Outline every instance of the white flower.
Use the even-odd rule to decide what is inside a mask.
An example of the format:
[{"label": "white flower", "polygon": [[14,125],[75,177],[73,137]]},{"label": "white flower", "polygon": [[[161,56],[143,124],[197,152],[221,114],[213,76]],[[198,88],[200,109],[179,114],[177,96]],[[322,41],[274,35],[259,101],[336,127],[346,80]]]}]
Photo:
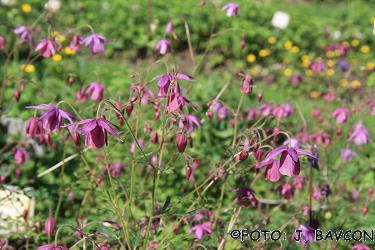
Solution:
[{"label": "white flower", "polygon": [[48,0],[46,4],[45,5],[45,10],[46,10],[53,13],[57,12],[60,9],[61,5],[61,1],[59,0]]},{"label": "white flower", "polygon": [[271,24],[275,27],[280,29],[284,29],[287,28],[288,25],[290,20],[290,16],[286,13],[281,11],[276,11],[272,19]]}]

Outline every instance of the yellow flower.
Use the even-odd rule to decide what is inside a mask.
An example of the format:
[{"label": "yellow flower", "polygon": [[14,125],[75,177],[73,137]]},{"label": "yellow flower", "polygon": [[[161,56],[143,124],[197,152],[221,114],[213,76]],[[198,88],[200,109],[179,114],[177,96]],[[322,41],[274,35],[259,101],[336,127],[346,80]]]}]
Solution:
[{"label": "yellow flower", "polygon": [[326,75],[329,76],[333,76],[335,73],[336,72],[332,69],[327,69],[326,71]]},{"label": "yellow flower", "polygon": [[277,40],[275,36],[270,36],[268,39],[268,43],[271,44],[275,44]]},{"label": "yellow flower", "polygon": [[284,70],[284,75],[287,76],[291,76],[293,72],[291,69],[287,68]]},{"label": "yellow flower", "polygon": [[368,45],[364,45],[362,46],[361,46],[360,50],[361,52],[366,54],[367,53],[370,51],[370,47]]},{"label": "yellow flower", "polygon": [[351,45],[354,47],[355,47],[359,46],[360,42],[359,40],[355,39],[351,41]]},{"label": "yellow flower", "polygon": [[324,218],[328,220],[332,217],[332,213],[329,211],[327,211],[326,213],[325,211]]},{"label": "yellow flower", "polygon": [[334,57],[335,56],[335,52],[333,51],[327,51],[326,54],[327,57],[330,58]]},{"label": "yellow flower", "polygon": [[268,49],[262,49],[259,51],[259,55],[262,57],[268,57],[266,56],[270,55],[271,51]]},{"label": "yellow flower", "polygon": [[375,63],[371,62],[368,62],[366,65],[367,69],[369,70],[373,70],[375,67]]},{"label": "yellow flower", "polygon": [[333,67],[334,65],[334,61],[332,60],[328,60],[327,63],[328,68],[329,67]]},{"label": "yellow flower", "polygon": [[22,66],[21,64],[21,68],[24,72],[28,73],[32,73],[35,72],[35,66],[31,64],[23,64]]},{"label": "yellow flower", "polygon": [[259,68],[257,67],[255,67],[250,70],[250,74],[254,76],[258,75],[259,71]]},{"label": "yellow flower", "polygon": [[310,61],[310,57],[307,55],[302,55],[301,60],[304,61]]},{"label": "yellow flower", "polygon": [[74,55],[77,53],[68,46],[64,48],[64,53],[67,55]]},{"label": "yellow flower", "polygon": [[58,62],[62,60],[62,56],[60,54],[56,54],[52,56],[52,60],[55,62]]},{"label": "yellow flower", "polygon": [[318,91],[311,91],[310,93],[310,97],[316,99],[314,98],[318,98],[320,94],[319,93]]},{"label": "yellow flower", "polygon": [[248,62],[251,63],[255,62],[256,60],[256,56],[253,54],[248,54],[247,59]]},{"label": "yellow flower", "polygon": [[306,70],[305,73],[307,76],[312,76],[313,74],[312,70]]},{"label": "yellow flower", "polygon": [[292,48],[293,47],[293,43],[290,41],[288,41],[284,43],[284,48],[288,50]]},{"label": "yellow flower", "polygon": [[340,85],[345,88],[348,87],[348,81],[346,79],[342,79],[341,81],[340,79]]},{"label": "yellow flower", "polygon": [[357,88],[361,87],[361,82],[358,80],[353,80],[351,83],[351,87],[356,89]]},{"label": "yellow flower", "polygon": [[58,42],[63,43],[66,39],[66,37],[62,35],[59,35],[56,37]]},{"label": "yellow flower", "polygon": [[52,31],[50,35],[51,37],[52,38],[56,37],[60,34],[59,33],[58,31],[53,31],[53,33]]},{"label": "yellow flower", "polygon": [[291,48],[291,52],[294,53],[298,53],[300,50],[298,46],[294,46]]},{"label": "yellow flower", "polygon": [[24,4],[22,4],[21,7],[22,12],[26,13],[30,13],[32,10],[32,6],[30,4],[26,3]]}]

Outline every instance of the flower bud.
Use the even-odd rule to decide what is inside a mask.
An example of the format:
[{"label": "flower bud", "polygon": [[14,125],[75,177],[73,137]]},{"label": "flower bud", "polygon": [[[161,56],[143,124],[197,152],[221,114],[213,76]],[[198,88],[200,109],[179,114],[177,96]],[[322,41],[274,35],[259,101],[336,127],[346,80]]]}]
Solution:
[{"label": "flower bud", "polygon": [[258,101],[259,103],[263,101],[262,100],[263,96],[261,92],[259,92],[257,97],[258,99]]},{"label": "flower bud", "polygon": [[44,228],[46,235],[47,233],[48,238],[50,238],[53,234],[55,230],[56,222],[55,218],[51,216],[50,216],[46,219],[45,223],[45,227]]},{"label": "flower bud", "polygon": [[186,163],[185,168],[185,176],[186,180],[190,180],[191,175],[192,173],[192,169],[189,164],[190,163]]},{"label": "flower bud", "polygon": [[13,95],[15,98],[18,103],[21,96],[21,91],[17,89],[16,89],[13,94]]},{"label": "flower bud", "polygon": [[128,104],[125,108],[125,110],[128,116],[130,116],[133,110],[133,104]]},{"label": "flower bud", "polygon": [[4,49],[6,45],[6,39],[4,37],[0,36],[0,51]]},{"label": "flower bud", "polygon": [[183,133],[179,133],[176,138],[176,142],[177,146],[179,152],[182,153],[184,152],[187,145],[187,136]]}]

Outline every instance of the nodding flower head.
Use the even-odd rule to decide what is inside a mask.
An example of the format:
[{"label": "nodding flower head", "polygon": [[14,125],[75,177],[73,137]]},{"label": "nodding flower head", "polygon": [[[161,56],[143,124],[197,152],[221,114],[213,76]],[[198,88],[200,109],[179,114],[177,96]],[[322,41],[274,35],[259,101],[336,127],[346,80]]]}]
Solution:
[{"label": "nodding flower head", "polygon": [[348,148],[346,148],[342,150],[341,153],[341,159],[344,161],[350,161],[353,157],[357,156],[357,153],[356,153],[350,149]]},{"label": "nodding flower head", "polygon": [[[267,167],[265,174],[267,179],[273,182],[277,182],[280,178],[280,174],[292,177],[298,175],[300,171],[300,166],[299,155],[306,155],[313,158],[317,158],[312,154],[299,148],[289,148],[283,145],[273,150],[268,153],[263,161],[256,164],[256,169],[259,169],[263,167]],[[281,155],[280,159],[275,159],[280,153]]]},{"label": "nodding flower head", "polygon": [[85,92],[92,100],[101,101],[103,98],[103,93],[105,88],[103,84],[98,82],[92,82],[94,83],[90,83],[85,90]]},{"label": "nodding flower head", "polygon": [[96,54],[101,53],[105,50],[104,45],[107,39],[104,36],[94,33],[86,37],[82,42],[82,44],[88,48],[92,54]]},{"label": "nodding flower head", "polygon": [[28,154],[25,148],[23,147],[17,147],[13,149],[13,153],[14,159],[16,164],[19,165],[23,164],[25,162],[28,155]]},{"label": "nodding flower head", "polygon": [[360,145],[367,144],[369,141],[369,134],[367,130],[361,122],[360,122],[356,124],[353,131],[351,132],[349,136],[349,140],[354,141],[354,142],[356,145]]},{"label": "nodding flower head", "polygon": [[195,128],[197,128],[201,126],[201,122],[196,116],[188,114],[187,114],[180,118],[179,123],[179,128],[181,129],[185,129],[189,132],[193,132]]},{"label": "nodding flower head", "polygon": [[194,79],[193,77],[183,73],[178,73],[172,74],[169,73],[165,74],[159,75],[155,77],[150,81],[157,80],[158,80],[158,84],[157,82],[158,88],[158,97],[167,97],[167,96],[169,92],[169,88],[171,84],[177,84],[177,80],[182,80],[191,81]]},{"label": "nodding flower head", "polygon": [[171,46],[169,41],[165,39],[163,39],[159,41],[155,46],[155,51],[159,53],[160,55],[164,55],[171,51]]},{"label": "nodding flower head", "polygon": [[44,57],[49,57],[53,56],[56,52],[56,45],[54,41],[50,39],[42,39],[37,45],[35,49],[35,51],[39,53],[39,55],[43,56]]},{"label": "nodding flower head", "polygon": [[253,80],[251,76],[250,75],[246,75],[242,83],[240,88],[242,93],[247,94],[251,94],[253,86]]},{"label": "nodding flower head", "polygon": [[[80,126],[81,126],[78,130],[81,134],[85,136],[85,145],[90,148],[102,148],[103,146],[108,144],[107,135],[107,133],[110,133],[121,141],[122,141],[119,135],[115,129],[114,129],[109,121],[104,118],[94,118],[90,119],[86,119],[81,121],[76,124]],[[72,126],[74,124],[72,124],[68,126]]]},{"label": "nodding flower head", "polygon": [[56,221],[54,217],[51,216],[47,218],[45,222],[45,232],[49,238],[50,237],[53,235],[53,234],[55,230],[56,225]]},{"label": "nodding flower head", "polygon": [[247,207],[251,205],[253,207],[257,207],[258,205],[258,201],[254,194],[254,193],[251,189],[247,188],[239,188],[234,190],[236,193],[236,197],[235,202],[239,205],[245,207]]},{"label": "nodding flower head", "polygon": [[350,110],[346,108],[338,108],[334,110],[332,114],[332,117],[336,119],[336,121],[338,124],[342,124],[345,123],[348,118],[350,114]]},{"label": "nodding flower head", "polygon": [[291,199],[294,195],[294,188],[291,184],[287,183],[282,184],[279,188],[279,190],[280,196],[286,199]]},{"label": "nodding flower head", "polygon": [[77,35],[76,35],[74,36],[73,36],[69,46],[70,49],[76,52],[78,52],[79,51],[81,46],[83,42],[83,41],[82,37],[81,37]]},{"label": "nodding flower head", "polygon": [[299,239],[299,243],[304,247],[307,247],[309,244],[310,243],[315,241],[315,230],[311,227],[307,225],[299,225],[295,230],[292,237],[295,239]]},{"label": "nodding flower head", "polygon": [[226,15],[229,16],[236,16],[238,15],[238,11],[240,7],[239,5],[233,2],[231,2],[222,7],[222,11],[226,11]]},{"label": "nodding flower head", "polygon": [[44,132],[43,125],[39,118],[37,117],[32,117],[27,121],[26,130],[26,134],[33,138],[33,137],[38,136],[44,135]]},{"label": "nodding flower head", "polygon": [[174,26],[172,22],[168,22],[166,26],[166,33],[170,33],[173,32]]},{"label": "nodding flower head", "polygon": [[179,152],[182,153],[184,152],[187,145],[188,139],[185,133],[179,133],[176,138],[176,142],[177,146]]},{"label": "nodding flower head", "polygon": [[19,37],[21,41],[29,43],[30,45],[33,44],[33,40],[32,35],[30,29],[26,26],[18,26],[18,27],[14,29],[14,33],[19,36]]},{"label": "nodding flower head", "polygon": [[71,123],[73,123],[72,116],[71,114],[61,109],[56,107],[55,105],[47,104],[40,104],[42,105],[33,106],[29,106],[25,107],[28,108],[39,110],[44,110],[48,111],[41,115],[39,119],[42,123],[44,130],[48,133],[58,130],[62,124],[63,119],[67,120]]}]

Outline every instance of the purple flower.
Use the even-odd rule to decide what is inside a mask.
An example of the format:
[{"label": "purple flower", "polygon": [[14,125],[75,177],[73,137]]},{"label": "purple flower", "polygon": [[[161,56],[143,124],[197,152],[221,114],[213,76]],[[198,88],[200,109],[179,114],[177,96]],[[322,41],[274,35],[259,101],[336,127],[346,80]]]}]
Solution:
[{"label": "purple flower", "polygon": [[309,66],[310,70],[311,70],[315,73],[324,71],[326,67],[323,61],[318,59],[319,60],[315,60],[311,62]]},{"label": "purple flower", "polygon": [[76,35],[74,36],[73,36],[69,46],[70,49],[76,52],[78,52],[80,49],[81,44],[82,46],[83,40],[80,36]]},{"label": "purple flower", "polygon": [[186,104],[190,103],[190,99],[189,101],[185,96],[184,97],[181,93],[177,84],[176,87],[173,93],[172,93],[168,99],[167,104],[166,110],[168,113],[172,113],[182,109]]},{"label": "purple flower", "polygon": [[179,133],[176,138],[176,144],[179,152],[182,153],[184,152],[187,145],[188,139],[186,135],[187,134],[181,133]]},{"label": "purple flower", "polygon": [[197,241],[198,239],[198,241],[202,240],[203,236],[207,234],[211,234],[212,232],[212,224],[209,220],[209,222],[204,222],[200,224],[198,224],[192,227],[188,232],[190,234],[194,234]]},{"label": "purple flower", "polygon": [[338,108],[334,110],[332,114],[332,117],[335,118],[337,123],[341,124],[345,123],[348,118],[350,114],[350,110],[346,108]]},{"label": "purple flower", "polygon": [[341,70],[345,72],[346,71],[348,71],[349,67],[349,65],[345,58],[341,57],[343,58],[338,59],[338,64]]},{"label": "purple flower", "polygon": [[351,132],[349,136],[349,140],[353,140],[356,145],[360,145],[367,144],[369,140],[369,134],[367,130],[361,122],[360,122],[356,124],[353,131]]},{"label": "purple flower", "polygon": [[26,130],[26,134],[33,138],[34,137],[37,135],[38,136],[44,135],[44,132],[43,125],[39,118],[37,117],[32,117],[27,121]]},{"label": "purple flower", "polygon": [[295,230],[292,237],[295,239],[299,239],[299,242],[303,247],[307,247],[309,244],[310,243],[315,241],[315,230],[309,226],[305,225],[299,225]]},{"label": "purple flower", "polygon": [[234,190],[236,193],[236,197],[235,202],[239,205],[246,207],[250,206],[257,207],[258,205],[258,201],[254,194],[254,193],[251,189],[247,188],[239,188]]},{"label": "purple flower", "polygon": [[18,26],[18,27],[14,29],[14,33],[19,36],[20,40],[24,42],[28,42],[30,45],[33,44],[33,40],[31,32],[27,26]]},{"label": "purple flower", "polygon": [[286,199],[291,199],[293,197],[294,193],[294,188],[291,184],[287,183],[282,184],[279,188],[279,192],[281,196],[282,197]]},{"label": "purple flower", "polygon": [[341,153],[341,159],[344,161],[350,161],[353,157],[357,156],[357,153],[356,153],[348,148],[346,148],[342,150]]},{"label": "purple flower", "polygon": [[104,36],[94,33],[86,37],[82,42],[82,44],[88,48],[92,54],[96,54],[100,53],[104,51],[104,45],[106,41],[106,39]]},{"label": "purple flower", "polygon": [[46,244],[48,245],[44,245],[37,248],[37,250],[67,250],[69,249],[63,246],[59,246],[52,244]]},{"label": "purple flower", "polygon": [[350,249],[353,250],[371,250],[371,249],[368,245],[361,243],[355,245]]},{"label": "purple flower", "polygon": [[168,22],[166,26],[166,33],[170,33],[173,32],[174,27],[173,23],[169,22]]},{"label": "purple flower", "polygon": [[[133,153],[134,153],[136,149],[136,145],[137,146],[135,142],[132,142],[130,146],[130,152]],[[139,140],[138,138],[138,143],[141,148],[143,149],[143,148],[145,144],[144,140],[141,138]]]},{"label": "purple flower", "polygon": [[98,82],[95,82],[91,83],[86,87],[85,92],[89,97],[93,100],[99,101],[103,99],[103,93],[105,88],[103,84]]},{"label": "purple flower", "polygon": [[251,121],[255,119],[257,114],[257,109],[255,108],[249,108],[247,111],[247,121]]},{"label": "purple flower", "polygon": [[187,113],[184,117],[179,120],[179,128],[181,129],[185,128],[188,132],[193,132],[195,128],[197,128],[201,126],[201,122],[196,116],[188,114]]},{"label": "purple flower", "polygon": [[246,75],[245,78],[242,83],[240,88],[242,93],[247,94],[251,94],[253,85],[253,80],[251,76],[250,75]]},{"label": "purple flower", "polygon": [[37,45],[35,49],[35,51],[39,53],[39,55],[43,56],[44,57],[49,57],[53,56],[56,52],[56,46],[53,40],[49,39],[42,39]]},{"label": "purple flower", "polygon": [[13,149],[13,153],[14,159],[16,164],[19,165],[23,164],[25,162],[28,155],[28,154],[25,148],[23,147],[17,147]]},{"label": "purple flower", "polygon": [[299,189],[303,189],[305,182],[305,177],[301,176],[295,176],[293,180],[293,184],[294,188]]},{"label": "purple flower", "polygon": [[[256,170],[262,167],[267,166],[266,175],[270,181],[277,181],[279,178],[277,170],[281,173],[280,174],[292,177],[298,175],[300,171],[299,155],[303,154],[313,158],[317,158],[315,156],[308,152],[298,148],[289,148],[283,145],[269,152],[264,160],[256,165]],[[275,160],[274,158],[281,154],[280,160]]]},{"label": "purple flower", "polygon": [[91,119],[86,119],[79,122],[77,124],[82,126],[78,131],[85,136],[85,144],[87,147],[94,148],[100,148],[108,144],[107,139],[107,132],[108,132],[117,138],[121,141],[122,141],[119,135],[115,129],[114,130],[110,122],[104,118],[93,118]]},{"label": "purple flower", "polygon": [[171,74],[168,73],[166,74],[159,75],[155,77],[150,81],[158,80],[158,84],[157,82],[158,88],[158,96],[161,97],[165,97],[168,95],[168,91],[170,86],[172,83],[176,83],[177,79],[191,81],[195,78],[183,73],[179,73]]},{"label": "purple flower", "polygon": [[54,231],[55,231],[56,221],[54,217],[51,216],[47,218],[45,222],[45,232],[49,238],[53,235]]},{"label": "purple flower", "polygon": [[155,46],[155,51],[159,53],[160,55],[164,55],[169,52],[171,51],[171,49],[170,42],[168,40],[164,39],[160,40]]},{"label": "purple flower", "polygon": [[222,11],[226,10],[226,15],[229,16],[236,16],[238,15],[238,11],[240,7],[239,5],[233,2],[231,2],[222,7]]},{"label": "purple flower", "polygon": [[39,119],[42,123],[43,127],[46,131],[48,133],[52,132],[60,128],[63,119],[67,120],[71,123],[73,123],[72,116],[71,114],[50,104],[40,104],[42,105],[32,106],[28,106],[25,108],[29,108],[39,110],[47,110]]},{"label": "purple flower", "polygon": [[[114,163],[110,163],[108,167],[109,170],[112,177],[116,177],[121,176],[119,175],[123,173],[123,170],[126,165],[125,163],[120,162],[116,162]],[[103,168],[103,173],[107,173],[107,168],[105,165]]]},{"label": "purple flower", "polygon": [[292,114],[294,110],[293,111],[293,106],[290,104],[279,104],[281,105],[276,105],[272,110],[272,115],[279,119],[283,118],[287,118],[288,117]]},{"label": "purple flower", "polygon": [[217,113],[217,117],[219,121],[227,118],[229,113],[229,109],[220,102],[221,101],[214,100],[210,106],[210,109]]}]

